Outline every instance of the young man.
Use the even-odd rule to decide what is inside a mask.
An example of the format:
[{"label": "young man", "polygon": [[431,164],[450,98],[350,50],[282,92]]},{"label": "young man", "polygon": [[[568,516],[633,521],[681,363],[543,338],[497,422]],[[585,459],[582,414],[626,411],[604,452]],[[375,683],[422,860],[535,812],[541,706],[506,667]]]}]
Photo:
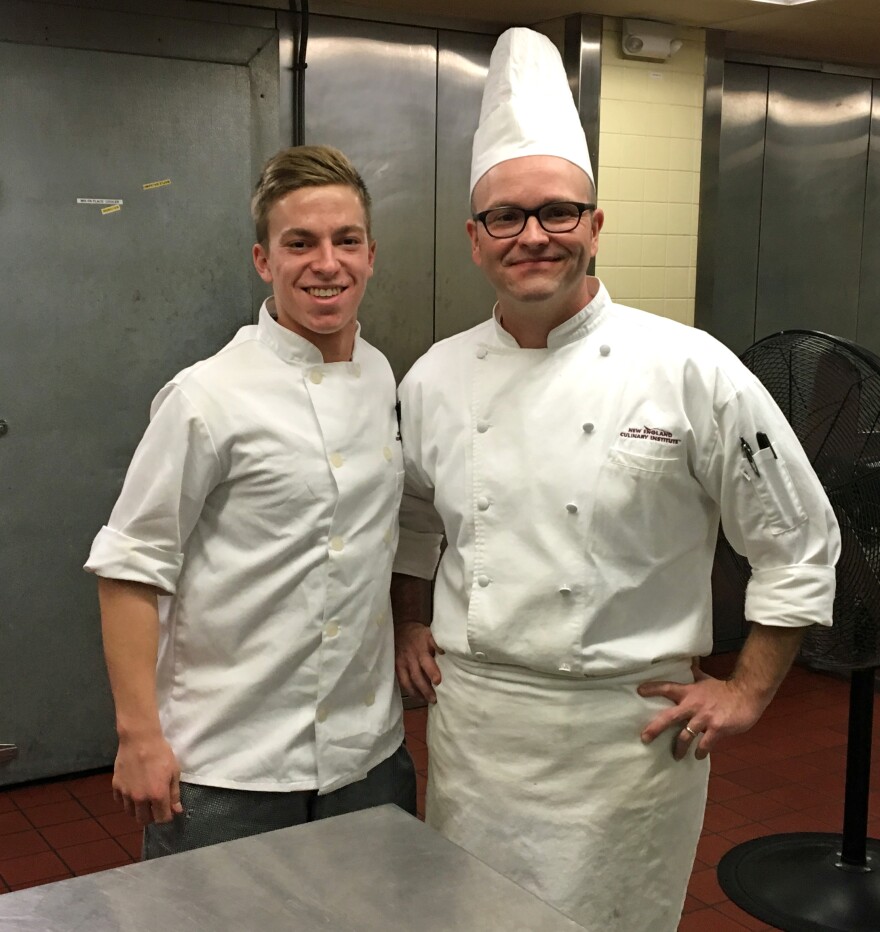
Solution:
[{"label": "young man", "polygon": [[394,379],[385,357],[359,337],[358,309],[374,265],[369,194],[359,174],[341,152],[325,146],[283,149],[265,165],[252,201],[257,240],[252,256],[259,275],[273,288],[255,325],[243,327],[224,349],[178,374],[160,392],[111,517],[94,542],[86,569],[98,575],[106,660],[114,696],[119,744],[112,785],[124,808],[145,826],[144,856],[150,858],[392,801],[415,813],[415,777],[403,740],[401,703],[394,679],[388,588],[402,484]]},{"label": "young man", "polygon": [[[673,932],[678,922],[705,808],[709,751],[722,736],[750,728],[769,702],[796,653],[805,625],[830,622],[840,536],[829,504],[792,431],[763,388],[730,352],[702,332],[613,303],[602,283],[586,273],[602,227],[586,144],[559,55],[547,38],[520,28],[502,35],[492,57],[473,154],[470,235],[473,258],[497,291],[492,320],[434,346],[410,371],[400,388],[407,482],[394,587],[398,677],[431,701],[426,821],[457,843],[596,932]],[[731,680],[723,682],[692,672],[692,659],[712,650],[710,575],[720,516],[730,541],[749,557],[753,570],[745,612],[755,624]],[[437,574],[432,629],[425,626],[423,591],[433,577],[443,534],[447,543]],[[775,449],[757,450],[756,433],[768,433]]]}]

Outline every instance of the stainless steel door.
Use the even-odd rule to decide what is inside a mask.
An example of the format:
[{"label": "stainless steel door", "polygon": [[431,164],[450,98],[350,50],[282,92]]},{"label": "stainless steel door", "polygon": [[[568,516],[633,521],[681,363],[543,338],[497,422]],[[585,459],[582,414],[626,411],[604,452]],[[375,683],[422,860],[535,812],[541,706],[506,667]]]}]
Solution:
[{"label": "stainless steel door", "polygon": [[427,29],[313,15],[310,19],[305,97],[305,136],[308,144],[331,144],[345,151],[363,175],[373,199],[373,235],[377,241],[376,270],[366,292],[360,315],[365,337],[385,353],[399,379],[432,342],[433,301],[436,86],[436,31]]},{"label": "stainless steel door", "polygon": [[483,83],[495,37],[313,15],[310,20],[305,116],[306,142],[334,144],[347,153],[363,174],[374,200],[374,235],[377,241],[376,272],[368,288],[360,316],[365,336],[387,355],[398,378],[436,341],[489,318],[494,298],[492,290],[473,264],[464,227],[467,218],[471,141],[478,122]]},{"label": "stainless steel door", "polygon": [[[252,317],[255,300],[250,254],[253,237],[248,212],[255,121],[270,124],[252,100],[253,75],[246,65],[185,60],[181,41],[173,59],[83,49],[0,43],[0,222],[4,266],[0,318],[0,416],[9,426],[0,440],[0,579],[0,741],[17,743],[19,759],[0,767],[0,784],[83,770],[110,763],[115,747],[112,709],[102,660],[95,583],[81,568],[95,534],[108,515],[133,449],[146,424],[150,398],[175,371],[211,353]],[[104,213],[103,205],[77,203],[89,199],[121,199],[121,209]],[[261,75],[277,85],[277,49],[274,69]],[[260,51],[250,30],[247,55]]]},{"label": "stainless steel door", "polygon": [[469,214],[469,188],[472,139],[478,124],[482,94],[490,56],[497,37],[441,31],[439,35],[438,66],[436,244],[434,340],[439,340],[469,328],[489,318],[495,299],[494,291],[472,260],[465,224]]},{"label": "stainless steel door", "polygon": [[[814,329],[854,339],[880,353],[880,175],[880,108],[877,96],[879,82],[860,77],[794,69],[729,63],[725,64],[720,151],[718,230],[712,307],[700,323],[738,353],[765,335],[784,329]],[[723,553],[713,576],[715,647],[735,648],[746,634],[740,587],[729,585]]]},{"label": "stainless steel door", "polygon": [[783,329],[798,328],[822,330],[855,339],[871,100],[871,82],[866,78],[774,68],[769,73],[767,129],[763,178],[755,339]]},{"label": "stainless steel door", "polygon": [[717,262],[710,319],[702,322],[714,335],[737,353],[741,353],[754,342],[755,312],[761,220],[761,198],[763,178],[768,76],[766,67],[728,63],[724,70],[724,88],[721,113],[720,180],[718,191],[718,211],[720,219],[717,238]]},{"label": "stainless steel door", "polygon": [[864,215],[864,230],[861,248],[861,277],[859,289],[859,307],[856,340],[880,356],[880,80],[873,80],[872,85],[872,114],[868,158]]},{"label": "stainless steel door", "polygon": [[718,229],[713,306],[703,325],[738,353],[763,336],[786,328],[817,329],[857,340],[880,352],[880,326],[876,310],[880,295],[880,163],[876,142],[880,135],[877,83],[862,77],[796,69],[727,63],[725,67],[720,156]]}]

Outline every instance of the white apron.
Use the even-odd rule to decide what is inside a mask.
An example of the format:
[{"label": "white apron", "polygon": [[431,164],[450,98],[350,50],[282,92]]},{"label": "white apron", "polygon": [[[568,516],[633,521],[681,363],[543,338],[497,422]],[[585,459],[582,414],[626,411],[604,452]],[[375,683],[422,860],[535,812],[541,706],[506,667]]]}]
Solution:
[{"label": "white apron", "polygon": [[448,654],[438,657],[443,679],[428,721],[429,768],[425,821],[445,836],[592,931],[609,932],[674,932],[678,924],[703,820],[709,770],[709,760],[697,761],[692,754],[677,763],[672,756],[672,730],[645,747],[638,736],[646,723],[669,703],[664,699],[644,699],[635,692],[640,683],[655,679],[693,682],[688,662],[666,661],[639,672],[604,678],[546,676],[519,667],[477,663]]}]

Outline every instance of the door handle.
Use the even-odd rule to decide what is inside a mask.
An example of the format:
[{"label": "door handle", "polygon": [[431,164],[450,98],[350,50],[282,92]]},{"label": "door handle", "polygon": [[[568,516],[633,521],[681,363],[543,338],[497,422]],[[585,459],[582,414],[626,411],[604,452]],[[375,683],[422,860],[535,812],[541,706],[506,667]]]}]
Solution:
[{"label": "door handle", "polygon": [[18,755],[18,747],[13,744],[0,744],[0,763],[5,763],[15,759]]}]

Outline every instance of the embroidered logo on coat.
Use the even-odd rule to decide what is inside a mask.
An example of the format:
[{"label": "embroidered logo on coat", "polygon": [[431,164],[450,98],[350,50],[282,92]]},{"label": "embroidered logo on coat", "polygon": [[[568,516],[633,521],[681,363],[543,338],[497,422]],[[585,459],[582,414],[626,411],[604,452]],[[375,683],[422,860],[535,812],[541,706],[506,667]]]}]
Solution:
[{"label": "embroidered logo on coat", "polygon": [[630,427],[620,433],[620,437],[627,439],[642,440],[666,444],[677,445],[681,442],[680,438],[675,438],[670,431],[660,428],[655,428],[647,426],[640,427]]}]

